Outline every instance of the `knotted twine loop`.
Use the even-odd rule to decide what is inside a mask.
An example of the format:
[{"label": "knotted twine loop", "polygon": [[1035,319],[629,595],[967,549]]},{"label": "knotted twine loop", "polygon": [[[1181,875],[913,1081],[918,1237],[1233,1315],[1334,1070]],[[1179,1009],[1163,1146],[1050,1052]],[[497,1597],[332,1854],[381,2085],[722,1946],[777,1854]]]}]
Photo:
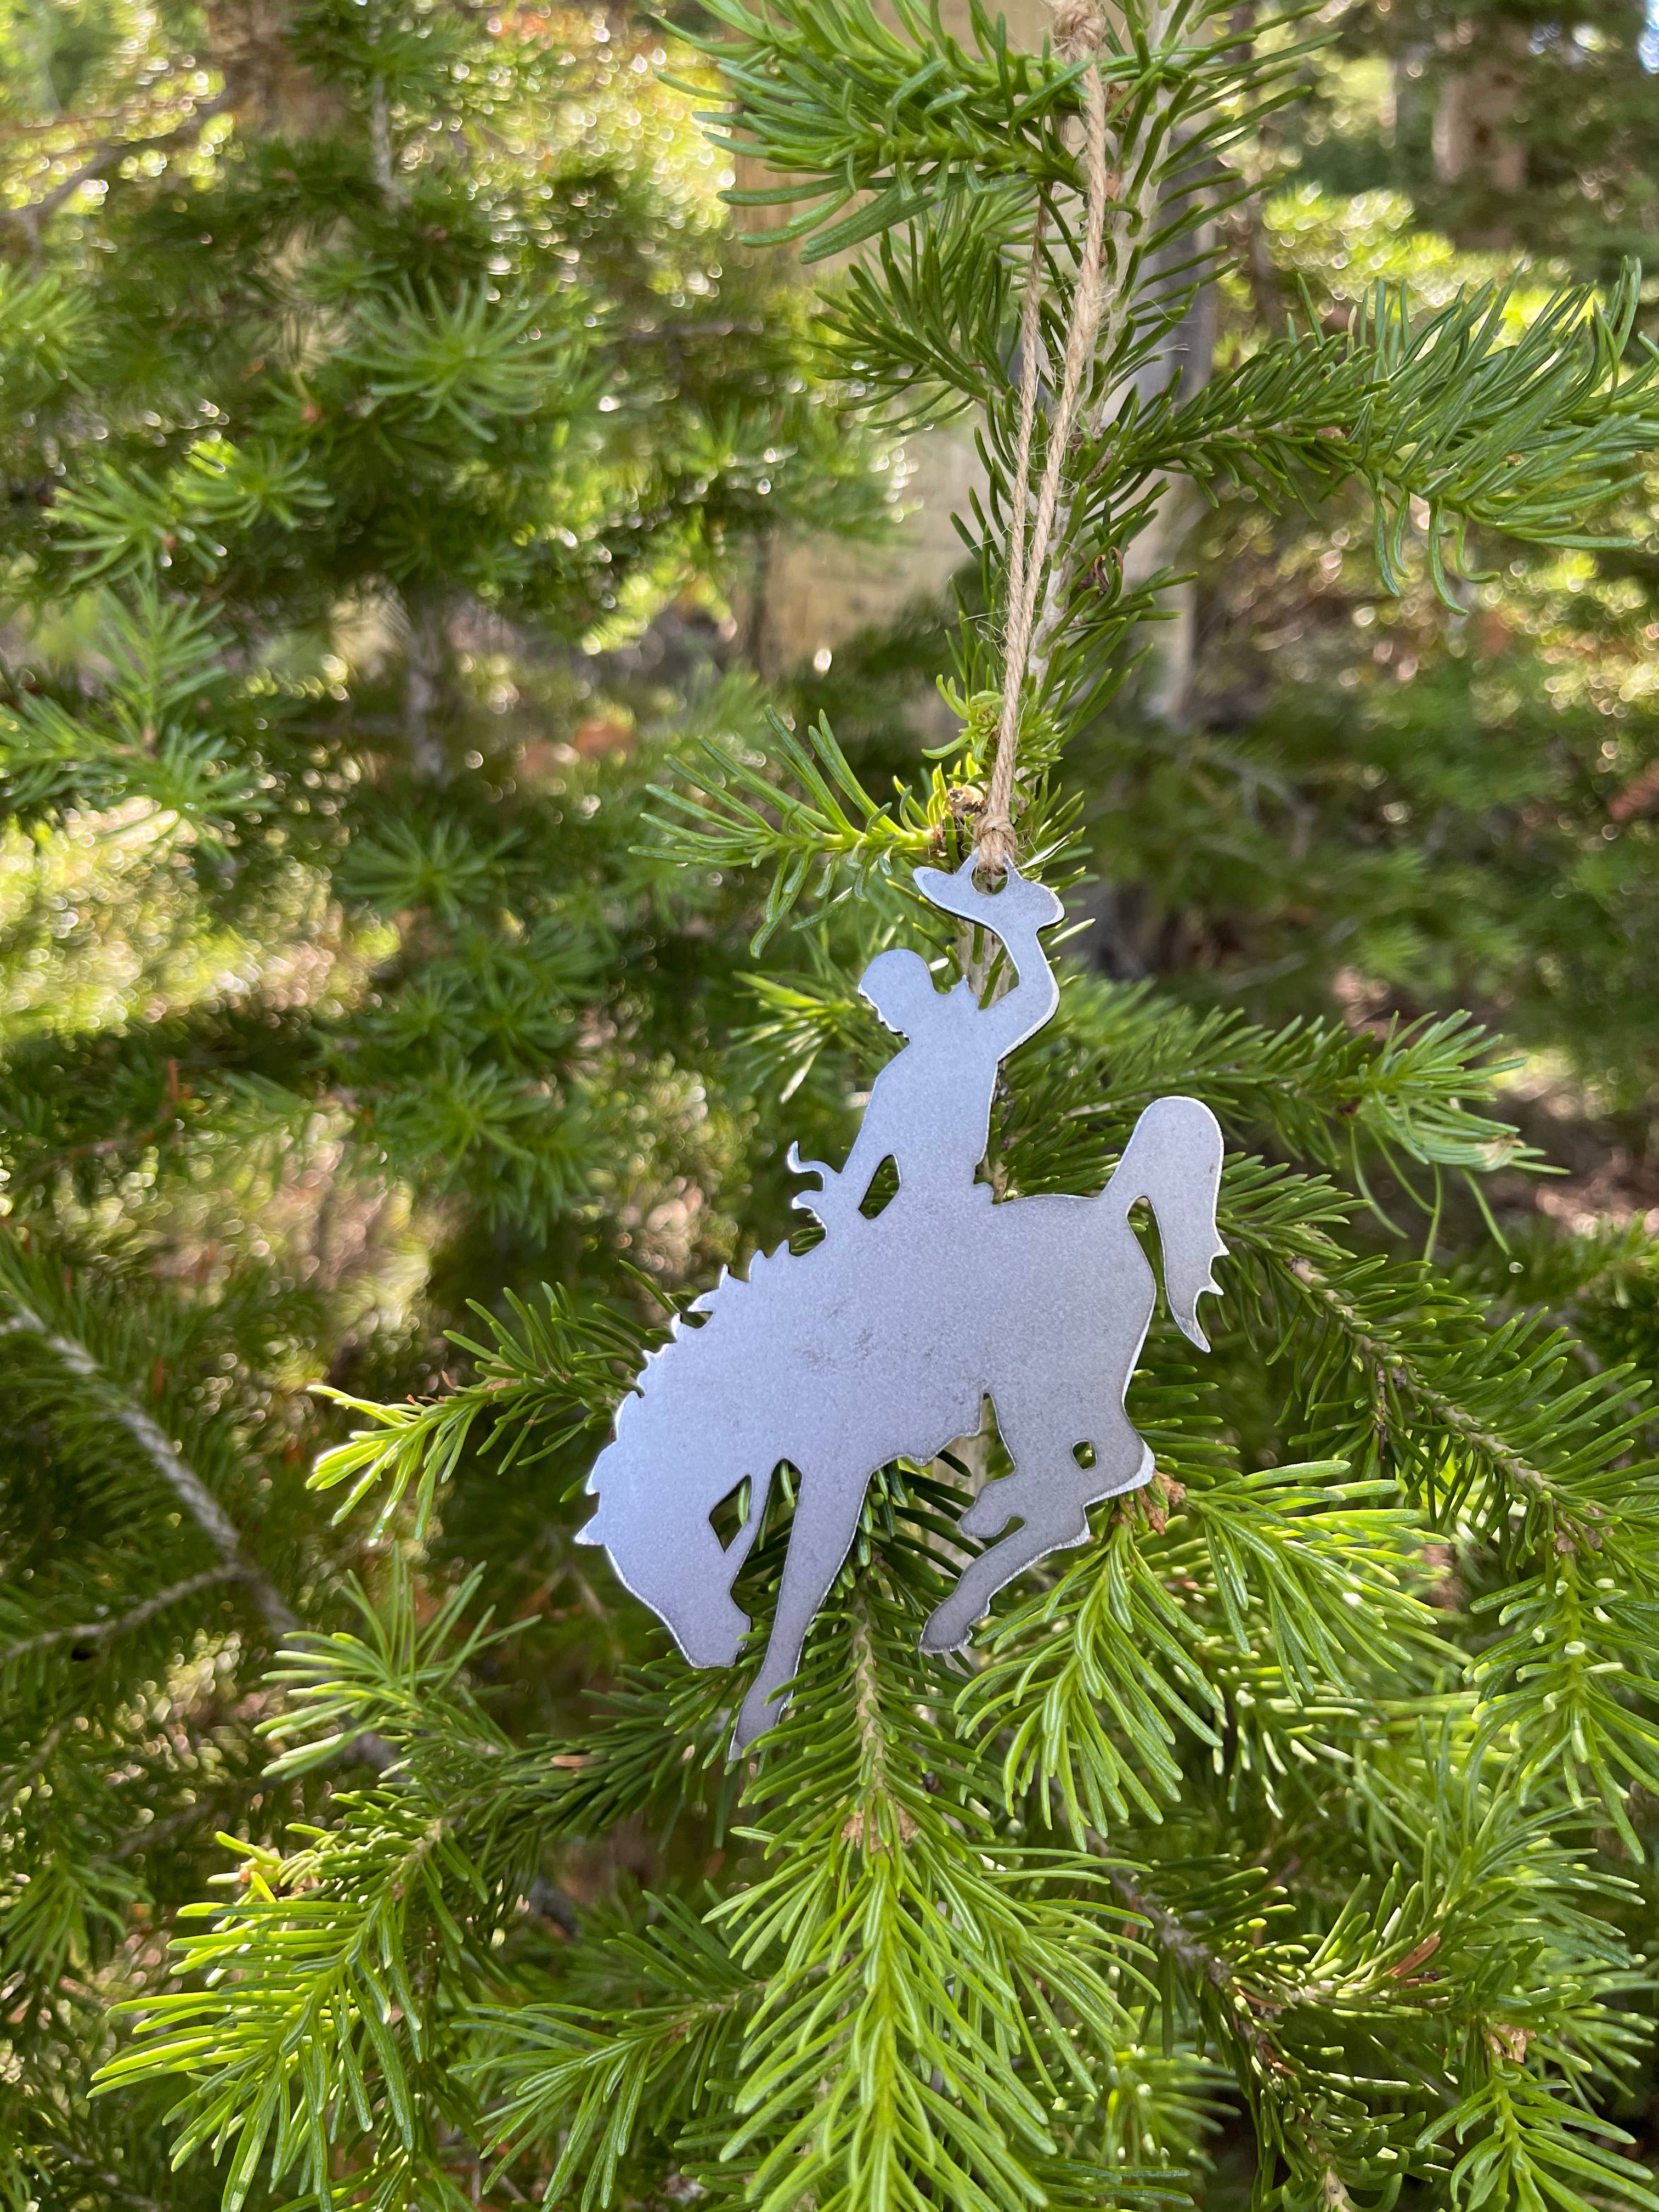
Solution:
[{"label": "knotted twine loop", "polygon": [[1005,684],[993,770],[975,838],[975,849],[988,872],[1000,878],[1017,853],[1012,805],[1023,690],[1067,452],[1079,413],[1085,370],[1092,358],[1104,307],[1103,246],[1106,213],[1115,186],[1106,162],[1106,94],[1097,57],[1104,27],[1094,0],[1057,0],[1054,15],[1056,47],[1066,61],[1091,57],[1084,86],[1085,217],[1085,236],[1067,331],[1060,392],[1049,422],[1048,448],[1028,546],[1029,475],[1040,382],[1043,213],[1039,205],[1028,267],[1021,327],[1023,363],[1009,544],[1009,606],[1005,651]]}]

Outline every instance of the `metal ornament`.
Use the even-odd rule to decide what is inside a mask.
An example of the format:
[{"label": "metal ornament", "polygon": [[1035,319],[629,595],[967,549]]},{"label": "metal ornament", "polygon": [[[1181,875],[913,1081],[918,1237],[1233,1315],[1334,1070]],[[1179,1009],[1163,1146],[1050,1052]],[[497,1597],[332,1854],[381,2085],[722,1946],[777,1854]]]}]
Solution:
[{"label": "metal ornament", "polygon": [[[938,1654],[963,1647],[998,1590],[1046,1554],[1086,1540],[1090,1505],[1146,1483],[1154,1460],[1125,1412],[1124,1397],[1155,1306],[1156,1279],[1127,1217],[1137,1200],[1149,1200],[1162,1239],[1166,1297],[1181,1331],[1206,1351],[1195,1301],[1212,1291],[1223,1137],[1210,1109],[1189,1097],[1164,1097],[1143,1111],[1116,1170],[1097,1196],[1035,1195],[998,1203],[975,1173],[985,1152],[1000,1061],[1051,1018],[1060,994],[1037,934],[1061,918],[1060,901],[1010,865],[1000,892],[976,886],[972,857],[955,873],[918,868],[915,883],[930,902],[998,936],[1018,980],[988,1007],[965,981],[941,994],[918,953],[889,950],[869,963],[860,988],[885,1024],[908,1042],[878,1076],[842,1171],[789,1158],[823,1185],[794,1199],[823,1224],[824,1239],[811,1251],[757,1255],[746,1279],[726,1275],[688,1310],[702,1317],[650,1357],[587,1480],[599,1506],[577,1540],[605,1547],[623,1583],[660,1616],[692,1665],[730,1666],[750,1624],[731,1590],[761,1528],[773,1472],[785,1462],[798,1473],[798,1495],[776,1611],[762,1668],[738,1715],[732,1747],[740,1752],[781,1717],[779,1694],[796,1674],[806,1632],[849,1551],[871,1474],[896,1457],[922,1463],[977,1430],[987,1395],[1015,1472],[985,1486],[960,1517],[963,1534],[988,1542],[923,1627],[921,1648]],[[741,1528],[724,1545],[710,1516],[745,1480],[749,1508]],[[897,1193],[873,1218],[859,1212],[874,1175],[890,1158],[897,1168]]]}]

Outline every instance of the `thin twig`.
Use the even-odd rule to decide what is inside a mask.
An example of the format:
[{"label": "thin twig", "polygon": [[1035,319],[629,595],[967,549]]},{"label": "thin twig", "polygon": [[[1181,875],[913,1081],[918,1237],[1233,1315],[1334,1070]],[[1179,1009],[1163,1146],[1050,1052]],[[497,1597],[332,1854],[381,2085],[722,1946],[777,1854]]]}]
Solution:
[{"label": "thin twig", "polygon": [[[280,1643],[301,1627],[300,1620],[266,1573],[247,1554],[237,1528],[195,1470],[185,1461],[154,1419],[101,1367],[84,1343],[52,1328],[29,1309],[19,1307],[0,1331],[24,1330],[39,1337],[71,1373],[97,1386],[112,1418],[138,1444],[222,1557],[224,1579],[246,1588],[274,1638]],[[371,1731],[339,1747],[341,1757],[351,1753],[382,1772],[397,1762],[392,1748]]]},{"label": "thin twig", "polygon": [[1310,2159],[1320,2166],[1322,2203],[1329,2208],[1346,2208],[1351,2202],[1337,2172],[1333,2149],[1322,2117],[1308,2097],[1296,2069],[1270,2031],[1256,2015],[1261,2002],[1241,1978],[1230,1960],[1169,1907],[1139,1885],[1121,1866],[1109,1868],[1111,1883],[1128,1910],[1144,1920],[1156,1948],[1169,1954],[1187,1973],[1210,1984],[1221,2000],[1220,2013],[1229,2032],[1246,2051],[1273,2094],[1292,2115]]},{"label": "thin twig", "polygon": [[9,1802],[14,1805],[18,1796],[37,1779],[46,1768],[69,1728],[70,1723],[66,1719],[57,1723],[48,1730],[30,1760],[18,1771],[15,1778],[9,1778]]},{"label": "thin twig", "polygon": [[1580,1509],[1562,1497],[1547,1475],[1520,1454],[1498,1433],[1483,1426],[1456,1402],[1435,1388],[1397,1349],[1369,1331],[1363,1317],[1310,1261],[1301,1257],[1290,1262],[1290,1273],[1336,1316],[1349,1336],[1352,1350],[1376,1379],[1389,1384],[1430,1413],[1446,1428],[1480,1451],[1509,1481],[1547,1504],[1574,1538],[1593,1550],[1600,1550],[1604,1539],[1594,1525],[1598,1510],[1592,1504]]},{"label": "thin twig", "polygon": [[98,2167],[93,2160],[65,2146],[56,2145],[53,2154],[66,2164],[85,2171],[90,2180],[126,2204],[137,2208],[139,2212],[170,2212],[170,2208],[125,2184],[118,2174]]},{"label": "thin twig", "polygon": [[17,1308],[9,1326],[36,1334],[72,1373],[98,1386],[109,1400],[112,1416],[139,1445],[217,1551],[227,1569],[246,1587],[274,1636],[281,1639],[298,1630],[301,1623],[266,1574],[246,1553],[239,1531],[195,1470],[188,1465],[153,1418],[104,1370],[84,1343],[52,1329],[29,1309]]},{"label": "thin twig", "polygon": [[376,75],[373,82],[369,104],[371,162],[376,182],[387,207],[396,209],[403,204],[406,196],[396,171],[394,146],[391,125],[389,96],[385,76]]},{"label": "thin twig", "polygon": [[64,1643],[99,1644],[128,1634],[187,1598],[204,1589],[239,1579],[237,1568],[223,1565],[173,1583],[118,1616],[45,1631],[0,1650],[0,1667],[8,1666],[29,1655]]},{"label": "thin twig", "polygon": [[136,139],[108,141],[96,148],[85,161],[37,202],[4,211],[8,217],[36,238],[41,226],[85,184],[100,177],[128,155],[145,152],[167,152],[197,137],[206,124],[233,106],[232,95],[226,91],[194,112],[180,124],[166,131]]},{"label": "thin twig", "polygon": [[14,1193],[36,1182],[45,1180],[77,1160],[112,1157],[149,1146],[174,1116],[170,1108],[169,1113],[141,1132],[125,1131],[115,1135],[60,1148],[13,1175],[10,1188]]}]

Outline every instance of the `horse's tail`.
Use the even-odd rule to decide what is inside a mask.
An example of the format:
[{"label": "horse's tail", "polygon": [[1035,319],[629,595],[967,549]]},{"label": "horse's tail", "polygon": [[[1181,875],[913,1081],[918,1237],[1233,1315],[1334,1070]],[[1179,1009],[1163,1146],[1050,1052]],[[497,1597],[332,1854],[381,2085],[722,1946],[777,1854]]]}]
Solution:
[{"label": "horse's tail", "polygon": [[1156,1100],[1139,1116],[1118,1166],[1101,1198],[1122,1217],[1142,1197],[1150,1202],[1162,1243],[1166,1297],[1177,1326],[1200,1349],[1209,1350],[1208,1341],[1197,1319],[1196,1303],[1200,1294],[1219,1291],[1211,1273],[1213,1261],[1227,1251],[1218,1233],[1216,1210],[1223,1156],[1223,1135],[1212,1110],[1195,1098],[1173,1095]]}]

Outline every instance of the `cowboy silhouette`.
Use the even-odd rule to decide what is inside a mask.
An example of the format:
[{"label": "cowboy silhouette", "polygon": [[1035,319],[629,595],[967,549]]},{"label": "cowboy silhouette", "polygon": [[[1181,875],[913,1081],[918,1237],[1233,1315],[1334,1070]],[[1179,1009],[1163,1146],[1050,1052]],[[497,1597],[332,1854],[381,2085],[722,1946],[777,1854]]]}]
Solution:
[{"label": "cowboy silhouette", "polygon": [[[1003,999],[981,1007],[967,983],[940,994],[917,955],[890,951],[871,963],[860,987],[884,1022],[908,1040],[874,1084],[861,1129],[840,1175],[814,1162],[824,1188],[797,1198],[829,1232],[811,1250],[755,1255],[745,1278],[722,1275],[645,1363],[587,1479],[599,1508],[576,1540],[604,1547],[623,1583],[659,1614],[693,1665],[731,1666],[750,1624],[732,1587],[761,1531],[778,1469],[794,1470],[788,1544],[764,1657],[738,1714],[732,1742],[741,1751],[779,1718],[811,1624],[855,1540],[871,1474],[896,1458],[922,1465],[978,1426],[988,1396],[1012,1471],[987,1484],[960,1516],[961,1534],[983,1543],[922,1627],[923,1650],[960,1650],[998,1591],[1043,1556],[1086,1540],[1091,1507],[1150,1480],[1153,1455],[1128,1417],[1125,1398],[1159,1290],[1129,1217],[1139,1200],[1149,1200],[1163,1244],[1165,1298],[1178,1328],[1205,1349],[1196,1302],[1212,1291],[1222,1133],[1206,1105],[1176,1095],[1145,1108],[1110,1177],[1093,1195],[1032,1194],[995,1204],[973,1177],[985,1151],[999,1061],[1051,1015],[1059,997],[1036,934],[1060,916],[1060,901],[1010,865],[1000,894],[977,888],[971,860],[955,873],[918,869],[917,886],[933,904],[998,936],[1018,980]],[[847,1235],[876,1170],[890,1157],[899,1170],[898,1195]],[[729,1536],[714,1521],[739,1485],[748,1495],[741,1527]]]},{"label": "cowboy silhouette", "polygon": [[791,1147],[790,1166],[822,1177],[822,1190],[799,1193],[793,1201],[833,1232],[858,1212],[881,1165],[892,1158],[905,1207],[958,1207],[976,1191],[988,1203],[991,1190],[974,1179],[985,1154],[1000,1062],[1047,1022],[1058,1003],[1058,988],[1038,941],[1038,932],[1060,918],[1062,905],[1051,890],[1010,873],[1000,893],[987,892],[974,883],[975,858],[953,873],[919,868],[915,881],[932,902],[964,920],[988,926],[1000,937],[1018,978],[1015,987],[990,1006],[982,1006],[966,979],[944,994],[935,988],[927,962],[912,950],[890,950],[870,962],[859,988],[887,1028],[908,1040],[873,1085],[858,1135],[840,1174],[820,1163],[801,1161]]}]

